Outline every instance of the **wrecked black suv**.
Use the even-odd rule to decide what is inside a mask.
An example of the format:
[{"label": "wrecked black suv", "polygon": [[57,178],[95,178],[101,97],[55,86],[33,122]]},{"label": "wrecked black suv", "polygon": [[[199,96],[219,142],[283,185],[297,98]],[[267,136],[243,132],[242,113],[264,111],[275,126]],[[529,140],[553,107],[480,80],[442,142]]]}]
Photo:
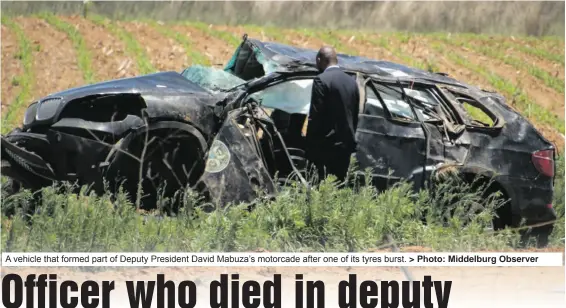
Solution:
[{"label": "wrecked black suv", "polygon": [[[100,190],[107,185],[112,189],[120,186],[135,196],[141,178],[145,205],[153,205],[157,195],[166,195],[188,185],[221,204],[252,200],[260,194],[275,195],[279,181],[305,168],[304,147],[304,127],[309,109],[312,79],[318,74],[314,64],[315,51],[245,37],[224,70],[194,65],[182,72],[164,72],[89,85],[49,95],[31,104],[25,114],[22,127],[2,137],[2,173],[24,188],[38,189],[57,181],[71,181]],[[493,190],[501,191],[510,202],[500,210],[496,227],[516,226],[521,218],[533,223],[552,221],[556,216],[552,206],[555,148],[528,121],[508,106],[502,96],[467,85],[443,74],[426,72],[397,64],[340,54],[339,65],[357,81],[361,92],[356,158],[360,170],[370,168],[376,186],[381,187],[396,181],[408,180],[418,189],[424,187],[432,175],[445,166],[455,166],[462,175],[494,178]],[[537,229],[544,237],[552,231],[552,224]]]}]

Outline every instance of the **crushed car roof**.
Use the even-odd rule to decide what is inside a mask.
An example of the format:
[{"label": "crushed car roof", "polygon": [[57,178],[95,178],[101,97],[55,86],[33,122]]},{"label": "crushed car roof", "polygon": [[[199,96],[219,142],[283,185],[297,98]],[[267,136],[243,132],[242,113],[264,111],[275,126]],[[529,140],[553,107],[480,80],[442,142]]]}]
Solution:
[{"label": "crushed car roof", "polygon": [[[416,78],[429,80],[442,83],[446,83],[469,87],[469,86],[453,78],[437,73],[433,73],[393,62],[378,60],[338,53],[338,65],[344,69],[352,71],[356,71],[390,78],[398,78],[402,79],[409,78]],[[282,71],[288,71],[299,70],[306,67],[314,68],[316,61],[316,55],[318,51],[287,45],[281,43],[273,42],[261,41],[257,39],[248,38],[247,40],[256,46],[269,63],[275,70]]]}]

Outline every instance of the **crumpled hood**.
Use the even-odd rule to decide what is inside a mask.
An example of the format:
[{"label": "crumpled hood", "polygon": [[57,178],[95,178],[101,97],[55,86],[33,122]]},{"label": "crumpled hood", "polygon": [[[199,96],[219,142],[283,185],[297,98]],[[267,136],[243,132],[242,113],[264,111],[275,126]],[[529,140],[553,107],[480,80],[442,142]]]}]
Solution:
[{"label": "crumpled hood", "polygon": [[90,95],[120,93],[143,94],[180,94],[195,93],[204,94],[208,93],[205,89],[181,76],[178,72],[171,71],[167,72],[160,72],[146,75],[107,81],[79,87],[73,88],[48,95],[46,98],[53,97],[61,97],[68,101],[73,99]]}]

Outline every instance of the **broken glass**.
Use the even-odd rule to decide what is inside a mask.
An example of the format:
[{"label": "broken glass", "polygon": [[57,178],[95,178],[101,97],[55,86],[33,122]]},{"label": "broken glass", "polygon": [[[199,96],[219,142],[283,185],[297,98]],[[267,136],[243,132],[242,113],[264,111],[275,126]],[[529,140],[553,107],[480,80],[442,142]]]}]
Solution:
[{"label": "broken glass", "polygon": [[280,83],[258,92],[254,93],[251,97],[262,104],[262,106],[269,108],[281,110],[291,114],[295,113],[304,114],[308,114],[310,107],[312,87],[313,79],[302,79],[300,80],[293,80]]},{"label": "broken glass", "polygon": [[193,65],[184,70],[181,74],[182,76],[204,88],[214,92],[221,91],[225,91],[245,83],[245,81],[221,69],[211,67],[207,67],[199,65]]}]

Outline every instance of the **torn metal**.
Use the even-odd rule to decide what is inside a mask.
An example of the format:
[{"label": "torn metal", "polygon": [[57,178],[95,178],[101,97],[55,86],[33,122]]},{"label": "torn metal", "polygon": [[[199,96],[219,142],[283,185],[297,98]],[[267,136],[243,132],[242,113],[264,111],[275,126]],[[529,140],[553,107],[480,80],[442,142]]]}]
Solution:
[{"label": "torn metal", "polygon": [[[309,109],[312,80],[318,73],[315,67],[316,51],[252,39],[246,36],[223,70],[194,65],[181,72],[165,72],[105,82],[52,94],[30,105],[26,111],[22,127],[2,137],[2,172],[27,188],[37,189],[58,181],[75,181],[101,189],[103,177],[112,177],[114,186],[125,185],[135,196],[141,156],[145,153],[143,168],[146,206],[152,206],[157,192],[156,184],[167,184],[166,192],[173,194],[174,189],[191,186],[220,206],[230,203],[250,202],[259,196],[274,196],[285,177],[299,176],[306,165],[304,154],[304,130]],[[499,227],[517,225],[518,219],[525,218],[532,223],[550,221],[556,217],[552,204],[555,147],[522,116],[510,108],[501,95],[476,88],[441,73],[427,72],[395,63],[339,54],[339,65],[357,81],[362,98],[356,137],[358,144],[356,156],[361,171],[369,167],[376,187],[383,189],[397,181],[408,180],[418,189],[427,188],[436,172],[452,165],[463,175],[493,177],[496,184],[492,188],[503,192],[511,204],[500,213]]]}]

